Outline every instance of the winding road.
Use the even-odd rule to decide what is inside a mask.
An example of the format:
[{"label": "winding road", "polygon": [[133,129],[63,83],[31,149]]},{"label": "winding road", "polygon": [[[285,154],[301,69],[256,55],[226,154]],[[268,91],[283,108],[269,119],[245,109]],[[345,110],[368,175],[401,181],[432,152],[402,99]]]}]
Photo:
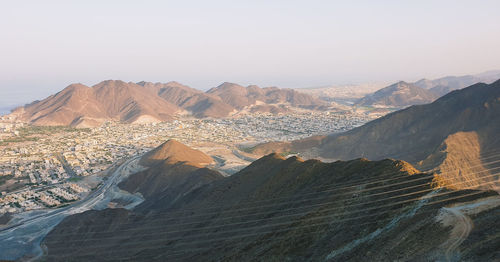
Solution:
[{"label": "winding road", "polygon": [[469,235],[473,227],[473,223],[471,219],[466,215],[462,213],[459,207],[451,207],[447,208],[442,208],[455,217],[455,223],[450,236],[450,239],[443,244],[446,248],[445,251],[446,261],[459,261],[460,255],[457,249]]},{"label": "winding road", "polygon": [[[66,207],[53,210],[53,209],[31,212],[32,216],[27,216],[16,223],[0,230],[0,260],[16,260],[29,257],[36,259],[43,254],[40,244],[44,237],[58,224],[67,216],[93,209],[102,209],[107,207],[107,205],[112,199],[119,198],[122,191],[117,190],[117,184],[124,178],[133,173],[137,172],[141,168],[136,164],[141,155],[132,158],[117,167],[112,173],[96,190],[89,194],[86,198]],[[110,170],[115,167],[114,165]]]}]

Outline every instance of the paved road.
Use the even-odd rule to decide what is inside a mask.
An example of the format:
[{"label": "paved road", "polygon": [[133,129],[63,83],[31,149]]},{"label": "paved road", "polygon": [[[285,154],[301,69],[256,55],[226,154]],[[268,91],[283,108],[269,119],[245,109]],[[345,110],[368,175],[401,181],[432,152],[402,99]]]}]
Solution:
[{"label": "paved road", "polygon": [[68,175],[71,177],[77,176],[76,175],[76,174],[69,163],[68,163],[66,159],[62,153],[60,153],[56,155],[56,157],[59,161]]},{"label": "paved road", "polygon": [[232,152],[235,156],[245,161],[252,162],[258,159],[250,157],[249,157],[242,154],[239,150],[235,149],[233,149]]},{"label": "paved road", "polygon": [[38,214],[26,218],[16,224],[0,230],[0,259],[11,260],[17,260],[26,255],[38,257],[44,253],[39,245],[48,232],[49,232],[68,215],[79,213],[92,209],[100,209],[106,207],[108,202],[114,197],[112,188],[117,185],[123,177],[137,170],[136,164],[140,156],[136,156],[128,160],[116,168],[106,181],[103,182],[100,187],[91,193],[84,199],[66,207],[52,210],[33,212]]}]

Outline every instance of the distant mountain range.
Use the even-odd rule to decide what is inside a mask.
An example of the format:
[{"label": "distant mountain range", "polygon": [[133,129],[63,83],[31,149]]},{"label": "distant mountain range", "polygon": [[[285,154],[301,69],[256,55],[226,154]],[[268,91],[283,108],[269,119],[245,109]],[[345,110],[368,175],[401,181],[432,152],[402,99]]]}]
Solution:
[{"label": "distant mountain range", "polygon": [[18,115],[21,119],[36,125],[68,125],[80,127],[97,126],[106,120],[113,119],[127,123],[156,121],[161,120],[172,120],[174,116],[180,109],[175,105],[163,99],[155,94],[154,90],[132,83],[126,83],[122,81],[116,81],[108,80],[91,87],[80,84],[72,84],[56,94],[49,97],[41,101],[36,101],[29,104],[14,111],[13,114]]},{"label": "distant mountain range", "polygon": [[224,102],[239,110],[252,105],[273,104],[289,103],[293,106],[298,107],[305,107],[312,108],[326,105],[326,103],[322,101],[313,98],[309,95],[298,92],[292,89],[282,89],[275,87],[260,88],[257,86],[253,85],[246,87],[231,83],[226,82],[217,87],[208,90],[207,93],[220,97]]},{"label": "distant mountain range", "polygon": [[128,83],[118,80],[108,80],[91,87],[80,84],[72,84],[60,92],[41,101],[36,101],[15,110],[13,114],[24,120],[36,125],[67,125],[79,127],[97,126],[107,120],[114,120],[126,123],[138,123],[164,121],[171,120],[182,114],[190,114],[196,117],[225,117],[238,112],[268,112],[275,113],[284,112],[293,107],[316,109],[327,109],[328,103],[291,89],[282,89],[274,87],[262,88],[255,86],[244,87],[233,83],[224,83],[217,87],[211,89],[206,93],[175,82],[164,83],[152,83],[148,82]]},{"label": "distant mountain range", "polygon": [[433,101],[439,97],[436,93],[430,90],[419,87],[413,84],[402,81],[379,90],[362,98],[356,102],[356,106],[377,106],[388,107],[403,108],[411,105],[424,104],[428,103]]},{"label": "distant mountain range", "polygon": [[422,79],[414,83],[399,82],[362,97],[361,96],[372,90],[377,85],[369,85],[356,87],[309,89],[285,89],[274,87],[261,88],[252,84],[246,87],[236,84],[226,82],[205,92],[191,88],[176,82],[160,83],[142,82],[136,83],[113,80],[104,81],[91,87],[80,84],[72,84],[61,91],[40,101],[36,101],[14,110],[13,115],[24,121],[37,125],[67,125],[77,127],[91,127],[98,126],[109,119],[126,123],[139,123],[167,121],[177,118],[182,115],[191,115],[198,118],[212,117],[217,118],[226,117],[240,113],[253,113],[258,112],[283,113],[298,108],[317,110],[326,110],[332,107],[341,107],[336,102],[372,107],[403,108],[412,105],[429,103],[449,92],[477,82],[491,83],[495,79],[500,78],[500,71],[490,71],[481,74],[456,77],[451,76],[433,80]]},{"label": "distant mountain range", "polygon": [[449,76],[432,80],[422,79],[414,83],[416,86],[433,91],[437,94],[441,96],[446,94],[451,91],[464,88],[471,85],[482,82],[488,84],[500,79],[500,70],[493,70],[474,75],[456,76]]},{"label": "distant mountain range", "polygon": [[[323,136],[314,137],[290,142],[275,142],[259,145],[253,148],[254,152],[262,155],[272,152],[301,152],[306,156],[346,160],[361,157],[365,157],[372,160],[377,160],[388,158],[402,159],[411,163],[421,170],[438,170],[444,174],[439,184],[458,180],[475,182],[461,184],[465,187],[469,187],[479,183],[475,178],[477,172],[487,173],[488,169],[499,166],[497,162],[493,166],[482,160],[500,147],[500,80],[490,84],[479,83],[463,89],[453,91],[430,104],[414,106],[392,113],[346,132]],[[476,163],[473,169],[471,163]]]},{"label": "distant mountain range", "polygon": [[456,76],[449,76],[433,80],[422,79],[414,83],[409,83],[402,81],[383,88],[356,101],[356,106],[390,107],[388,108],[403,108],[414,105],[430,103],[442,96],[454,90],[460,89],[480,82],[488,84],[500,79],[500,71],[489,71],[476,75]]},{"label": "distant mountain range", "polygon": [[328,86],[322,87],[300,88],[296,88],[295,90],[301,93],[308,94],[316,98],[329,102],[334,102],[340,104],[347,105],[351,105],[355,102],[361,98],[378,90],[386,86],[386,83],[367,83],[365,84],[354,84],[348,85]]},{"label": "distant mountain range", "polygon": [[[144,157],[141,162],[149,163],[146,170],[133,175],[120,184],[121,188],[132,193],[141,193],[146,200],[134,209],[112,208],[88,211],[67,217],[49,233],[43,241],[44,253],[42,260],[57,261],[121,260],[126,261],[253,261],[257,258],[262,261],[367,261],[401,260],[403,254],[406,261],[437,261],[455,251],[452,244],[458,240],[453,234],[463,224],[455,222],[453,213],[443,211],[443,207],[487,197],[498,197],[493,191],[447,190],[433,192],[432,176],[420,173],[407,162],[392,160],[370,161],[363,159],[326,163],[316,160],[305,161],[297,157],[284,158],[276,154],[266,155],[231,177],[224,177],[217,172],[183,157],[183,151],[196,152],[172,139]],[[462,259],[473,261],[494,261],[496,241],[477,241],[495,238],[500,223],[493,207],[474,214],[470,237],[474,241],[465,241],[460,246]],[[201,152],[197,152],[197,159],[207,162]],[[453,222],[443,225],[443,220]],[[148,162],[153,155],[154,162]]]}]

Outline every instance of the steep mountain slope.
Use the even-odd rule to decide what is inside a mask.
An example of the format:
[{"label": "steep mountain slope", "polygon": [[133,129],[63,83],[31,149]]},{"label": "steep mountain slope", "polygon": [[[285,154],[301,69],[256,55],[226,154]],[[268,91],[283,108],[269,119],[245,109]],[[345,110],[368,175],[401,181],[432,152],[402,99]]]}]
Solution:
[{"label": "steep mountain slope", "polygon": [[[432,193],[432,176],[418,173],[411,165],[402,161],[386,160],[373,162],[365,159],[359,159],[345,162],[325,163],[315,160],[304,161],[295,157],[284,159],[274,153],[258,160],[233,176],[213,181],[174,199],[168,194],[176,188],[168,188],[153,198],[147,198],[143,204],[131,212],[120,209],[108,209],[100,211],[89,211],[68,217],[49,234],[44,241],[48,253],[44,259],[52,261],[118,260],[125,261],[232,261],[277,260],[294,261],[347,260],[356,261],[419,260],[438,260],[445,257],[450,248],[441,244],[446,242],[453,229],[437,219],[443,211],[442,207],[455,203],[497,195],[493,192],[443,190]],[[489,207],[477,212],[474,217],[478,230],[472,228],[470,234],[485,240],[495,236],[498,222]],[[495,242],[485,242],[480,252],[468,252],[468,257],[474,260],[495,259]],[[469,250],[475,242],[466,242],[457,249]],[[492,226],[492,231],[483,230],[487,226]],[[175,168],[165,173],[175,174]],[[160,195],[166,195],[164,202]]]},{"label": "steep mountain slope", "polygon": [[112,116],[119,115],[122,122],[127,122],[136,121],[138,117],[146,116],[150,116],[160,120],[171,120],[176,111],[179,110],[177,106],[158,98],[155,94],[151,92],[146,88],[140,86],[134,83],[127,83],[117,80],[108,80],[100,83],[92,87],[98,100],[108,114]]},{"label": "steep mountain slope", "polygon": [[189,87],[176,82],[171,82],[164,84],[160,83],[140,82],[138,84],[154,90],[159,96],[167,101],[180,107],[190,112],[196,117],[227,117],[234,109],[233,107],[223,102],[220,98]]},{"label": "steep mountain slope", "polygon": [[21,108],[15,110],[13,114],[20,114],[22,119],[35,124],[44,125],[69,125],[83,117],[85,115],[89,118],[93,118],[100,122],[105,113],[102,108],[98,103],[91,88],[81,84],[72,84],[60,92],[41,101],[35,101]]},{"label": "steep mountain slope", "polygon": [[262,101],[264,100],[262,92],[254,92],[257,90],[251,88],[248,90],[244,87],[236,84],[225,82],[218,86],[211,89],[206,92],[219,97],[223,100],[222,101],[238,109],[242,109],[243,107],[251,105],[256,103],[256,100],[260,99]]},{"label": "steep mountain slope", "polygon": [[100,124],[106,120],[116,120],[128,123],[151,121],[160,121],[171,120],[178,110],[178,107],[162,99],[148,89],[133,83],[126,83],[122,81],[107,80],[100,83],[92,87],[88,87],[81,84],[74,84],[69,86],[60,92],[41,101],[36,101],[14,112],[15,114],[19,114],[21,119],[36,125],[53,125],[94,126]]},{"label": "steep mountain slope", "polygon": [[203,167],[213,162],[212,158],[200,151],[191,148],[174,140],[169,140],[141,157],[140,164],[150,168],[131,176],[126,180],[119,184],[119,187],[132,193],[140,192],[145,198],[151,200],[141,207],[144,208],[154,202],[152,199],[160,200],[163,206],[173,202],[181,196],[203,185],[224,177],[218,172]]},{"label": "steep mountain slope", "polygon": [[271,145],[261,145],[254,148],[254,152],[264,154],[272,151],[279,152],[289,151],[310,153],[314,155],[329,159],[350,159],[358,157],[365,157],[375,160],[391,157],[405,160],[415,165],[420,169],[427,170],[441,167],[443,171],[453,169],[457,171],[454,179],[449,177],[445,180],[453,181],[468,178],[461,175],[474,173],[467,167],[472,163],[480,166],[479,170],[497,167],[498,164],[489,164],[481,159],[499,151],[500,147],[500,94],[500,80],[489,85],[485,84],[477,84],[461,90],[454,91],[430,104],[410,107],[390,114],[344,133],[336,134],[310,141],[306,144],[310,146],[305,149],[303,141],[296,141],[289,143],[284,142]]},{"label": "steep mountain slope", "polygon": [[154,83],[142,81],[137,83],[137,84],[153,90],[161,97],[173,104],[181,106],[187,99],[194,95],[200,94],[204,93],[200,91],[181,84],[177,82],[172,81],[167,83]]},{"label": "steep mountain slope", "polygon": [[361,106],[369,106],[390,107],[394,107],[401,108],[413,105],[430,103],[439,97],[432,91],[427,90],[406,82],[401,81],[397,83],[384,88],[377,91],[364,97],[357,102],[356,105]]},{"label": "steep mountain slope", "polygon": [[210,164],[214,161],[211,157],[198,150],[189,147],[175,140],[170,139],[161,145],[149,152],[144,155],[141,159],[140,164],[144,166],[153,166],[159,162],[163,162],[165,161],[170,163],[179,162],[188,162],[195,165],[204,166]]}]

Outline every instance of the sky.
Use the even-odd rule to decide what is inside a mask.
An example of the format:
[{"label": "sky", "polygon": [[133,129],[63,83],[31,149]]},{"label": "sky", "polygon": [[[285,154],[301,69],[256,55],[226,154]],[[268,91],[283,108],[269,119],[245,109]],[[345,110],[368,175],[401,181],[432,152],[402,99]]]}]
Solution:
[{"label": "sky", "polygon": [[2,1],[0,11],[0,109],[44,98],[73,83],[92,85],[107,79],[160,82],[177,81],[195,88],[205,90],[226,81],[246,85],[275,86],[291,88],[394,81],[480,73],[487,70],[500,69],[500,1],[447,1],[443,0],[395,1],[384,0],[372,1],[259,0],[203,1],[119,1],[107,0],[57,1],[45,0],[41,1]]}]

